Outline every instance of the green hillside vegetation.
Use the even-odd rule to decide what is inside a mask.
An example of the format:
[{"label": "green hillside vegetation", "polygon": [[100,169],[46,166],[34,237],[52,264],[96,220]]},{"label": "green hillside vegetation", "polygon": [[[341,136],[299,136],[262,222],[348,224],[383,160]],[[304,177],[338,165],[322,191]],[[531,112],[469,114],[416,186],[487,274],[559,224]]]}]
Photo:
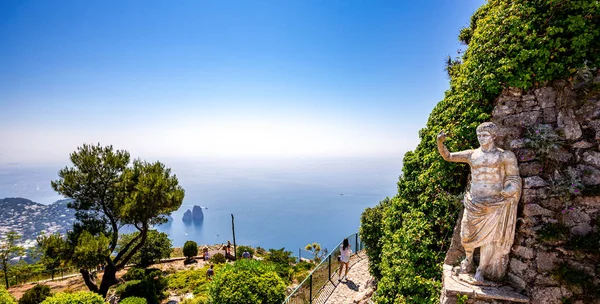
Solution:
[{"label": "green hillside vegetation", "polygon": [[[443,129],[449,135],[448,148],[452,151],[476,148],[477,144],[475,129],[477,125],[490,119],[493,100],[506,88],[529,89],[544,85],[552,80],[567,78],[582,68],[600,67],[600,1],[569,1],[491,0],[476,11],[471,18],[470,26],[460,31],[459,40],[468,46],[460,58],[448,58],[447,69],[450,79],[450,88],[430,114],[426,127],[419,131],[420,142],[415,150],[405,154],[402,174],[398,183],[398,194],[388,202],[382,202],[383,207],[366,210],[362,218],[362,238],[373,243],[369,249],[382,252],[370,252],[373,274],[380,279],[376,296],[377,303],[438,303],[440,294],[442,265],[460,208],[460,198],[467,182],[468,166],[444,162],[437,152],[435,137]],[[371,234],[381,233],[382,237],[379,242]]]}]

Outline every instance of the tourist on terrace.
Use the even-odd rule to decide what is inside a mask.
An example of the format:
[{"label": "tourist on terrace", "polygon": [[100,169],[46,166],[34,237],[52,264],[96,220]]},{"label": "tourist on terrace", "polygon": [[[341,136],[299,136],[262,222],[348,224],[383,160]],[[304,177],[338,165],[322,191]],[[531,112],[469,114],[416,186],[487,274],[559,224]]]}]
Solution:
[{"label": "tourist on terrace", "polygon": [[[339,259],[340,263],[338,274],[339,279],[338,280],[340,283],[343,278],[345,278],[347,279],[348,270],[349,266],[349,261],[352,251],[347,238],[346,237],[343,241]],[[342,279],[341,272],[342,274],[342,269],[345,264],[345,272],[344,276]]]}]

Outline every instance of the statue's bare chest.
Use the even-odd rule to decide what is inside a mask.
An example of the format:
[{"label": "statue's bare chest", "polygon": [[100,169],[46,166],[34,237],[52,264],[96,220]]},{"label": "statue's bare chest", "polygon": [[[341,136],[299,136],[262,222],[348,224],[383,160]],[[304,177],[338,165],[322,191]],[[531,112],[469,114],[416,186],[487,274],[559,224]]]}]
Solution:
[{"label": "statue's bare chest", "polygon": [[489,152],[485,153],[481,151],[476,151],[472,154],[470,164],[473,170],[476,170],[484,168],[493,169],[501,169],[503,160],[501,152],[500,151],[496,152]]}]

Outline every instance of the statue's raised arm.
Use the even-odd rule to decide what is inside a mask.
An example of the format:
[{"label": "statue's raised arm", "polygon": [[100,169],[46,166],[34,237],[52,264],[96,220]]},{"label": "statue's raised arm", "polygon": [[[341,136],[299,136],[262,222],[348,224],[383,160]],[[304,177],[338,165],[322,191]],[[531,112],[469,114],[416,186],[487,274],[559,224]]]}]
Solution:
[{"label": "statue's raised arm", "polygon": [[470,163],[470,157],[473,151],[474,150],[468,150],[457,152],[450,152],[446,146],[445,146],[444,142],[447,136],[442,129],[437,136],[437,144],[438,150],[444,160],[452,162]]}]

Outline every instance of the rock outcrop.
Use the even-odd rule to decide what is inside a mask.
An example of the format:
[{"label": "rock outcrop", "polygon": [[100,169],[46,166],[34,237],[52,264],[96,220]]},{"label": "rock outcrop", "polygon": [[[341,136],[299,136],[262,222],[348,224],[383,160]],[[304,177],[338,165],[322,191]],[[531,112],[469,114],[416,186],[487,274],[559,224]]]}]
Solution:
[{"label": "rock outcrop", "polygon": [[201,207],[196,205],[195,205],[192,210],[192,220],[195,221],[201,221],[204,219],[204,215]]},{"label": "rock outcrop", "polygon": [[189,210],[186,210],[183,216],[182,220],[187,222],[188,221],[192,221],[192,211],[188,209]]}]

